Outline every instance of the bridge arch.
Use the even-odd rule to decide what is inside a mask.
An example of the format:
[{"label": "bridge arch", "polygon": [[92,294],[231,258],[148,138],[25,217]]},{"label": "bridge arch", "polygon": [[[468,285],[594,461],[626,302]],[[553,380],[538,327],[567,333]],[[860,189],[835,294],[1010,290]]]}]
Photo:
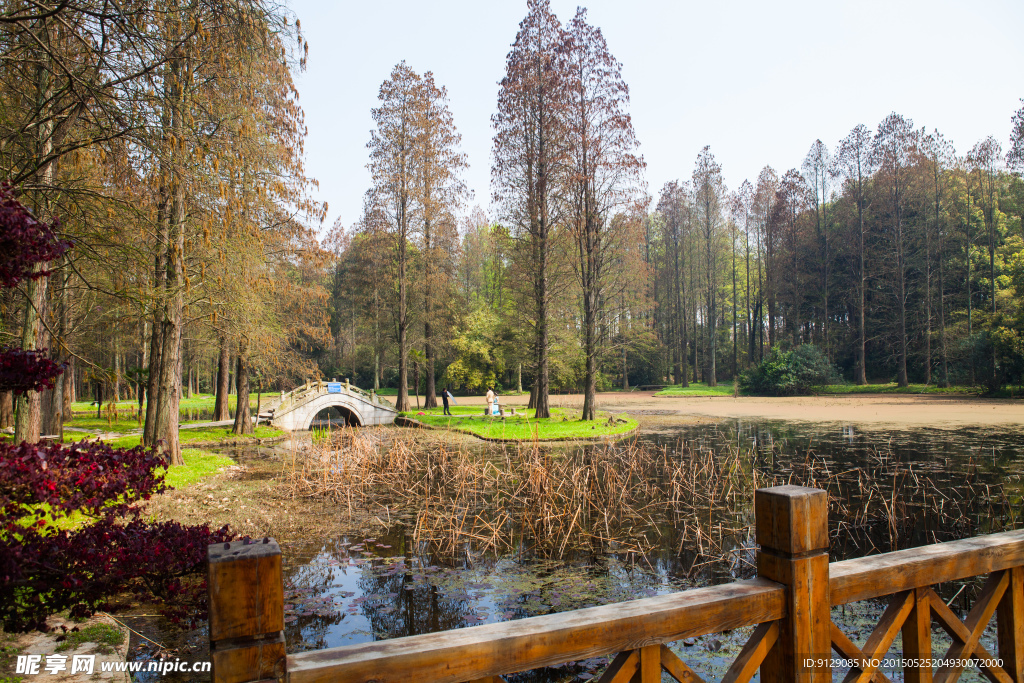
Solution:
[{"label": "bridge arch", "polygon": [[362,426],[362,421],[360,415],[352,409],[343,405],[336,405],[323,408],[312,417],[311,424],[306,428],[311,428],[319,420],[326,419],[330,421],[341,418],[345,426],[353,426],[357,427]]},{"label": "bridge arch", "polygon": [[380,401],[371,402],[370,397],[360,393],[345,391],[332,393],[318,388],[310,387],[301,391],[305,392],[276,410],[272,421],[275,426],[289,431],[308,430],[319,413],[328,409],[337,409],[350,425],[366,426],[392,423],[397,413],[390,405]]}]

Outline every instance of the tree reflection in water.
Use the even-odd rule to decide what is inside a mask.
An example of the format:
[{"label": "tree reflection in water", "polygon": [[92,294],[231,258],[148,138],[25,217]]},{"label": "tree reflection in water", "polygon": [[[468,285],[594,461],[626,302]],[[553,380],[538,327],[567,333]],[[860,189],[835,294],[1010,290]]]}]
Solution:
[{"label": "tree reflection in water", "polygon": [[[559,558],[523,547],[500,555],[478,552],[470,542],[442,554],[428,543],[414,544],[411,526],[400,522],[375,537],[342,537],[287,550],[287,644],[293,652],[465,627],[627,600],[753,576],[754,545],[750,491],[731,492],[735,504],[707,509],[705,518],[656,516],[633,533],[655,540],[652,551],[641,555],[615,543],[579,544]],[[833,560],[1016,527],[1021,494],[1021,434],[991,430],[909,431],[863,434],[848,426],[795,425],[729,420],[719,425],[699,425],[646,437],[666,449],[682,440],[710,450],[744,449],[743,465],[758,473],[754,481],[816,485],[829,489]],[[685,651],[691,661],[699,649],[712,662],[727,662],[732,642],[721,635],[726,645],[694,643]],[[551,675],[598,670],[605,661],[599,658]],[[961,592],[956,604],[970,605],[970,590]],[[512,680],[545,680],[542,671]],[[952,598],[959,586],[942,587]],[[742,644],[740,632],[728,636]],[[885,504],[876,496],[885,491]]]}]

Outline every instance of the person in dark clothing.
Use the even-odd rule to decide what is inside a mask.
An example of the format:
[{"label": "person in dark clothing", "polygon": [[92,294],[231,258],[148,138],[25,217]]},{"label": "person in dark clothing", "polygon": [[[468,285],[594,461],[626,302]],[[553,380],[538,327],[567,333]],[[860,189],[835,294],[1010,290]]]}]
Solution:
[{"label": "person in dark clothing", "polygon": [[442,393],[443,407],[444,411],[443,414],[446,415],[451,416],[452,414],[449,407],[449,399],[452,395],[447,387]]}]

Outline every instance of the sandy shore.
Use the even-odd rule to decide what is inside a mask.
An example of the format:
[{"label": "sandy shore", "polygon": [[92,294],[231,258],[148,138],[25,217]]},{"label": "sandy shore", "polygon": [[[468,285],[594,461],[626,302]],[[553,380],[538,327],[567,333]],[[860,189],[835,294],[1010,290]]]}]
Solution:
[{"label": "sandy shore", "polygon": [[[959,396],[925,395],[867,395],[790,397],[778,398],[754,397],[655,397],[654,392],[598,393],[598,409],[642,415],[683,416],[710,418],[756,418],[811,422],[834,422],[881,428],[914,427],[958,428],[968,426],[1001,426],[1024,427],[1024,402],[1017,400],[991,399]],[[551,406],[582,407],[583,395],[551,395]],[[504,405],[526,405],[526,395],[501,397]],[[477,405],[486,402],[482,396],[458,397],[459,405]]]}]

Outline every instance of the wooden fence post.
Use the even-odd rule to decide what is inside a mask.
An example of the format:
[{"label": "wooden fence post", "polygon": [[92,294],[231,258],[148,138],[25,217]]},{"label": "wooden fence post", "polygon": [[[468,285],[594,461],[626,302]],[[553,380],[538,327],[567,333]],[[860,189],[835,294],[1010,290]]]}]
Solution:
[{"label": "wooden fence post", "polygon": [[1003,661],[1003,668],[1016,683],[1024,682],[1024,567],[1015,567],[1006,571],[1010,573],[1009,585],[999,604],[997,614],[998,636],[998,655]]},{"label": "wooden fence post", "polygon": [[755,495],[756,539],[760,547],[758,553],[758,576],[787,586],[787,615],[780,623],[779,639],[761,664],[761,680],[765,683],[831,683],[831,631],[829,579],[828,493],[819,489],[788,485],[756,490]]},{"label": "wooden fence post", "polygon": [[274,540],[266,538],[261,541],[240,541],[210,545],[208,551],[209,631],[213,683],[246,683],[278,678],[283,674],[285,652],[281,550]]}]

